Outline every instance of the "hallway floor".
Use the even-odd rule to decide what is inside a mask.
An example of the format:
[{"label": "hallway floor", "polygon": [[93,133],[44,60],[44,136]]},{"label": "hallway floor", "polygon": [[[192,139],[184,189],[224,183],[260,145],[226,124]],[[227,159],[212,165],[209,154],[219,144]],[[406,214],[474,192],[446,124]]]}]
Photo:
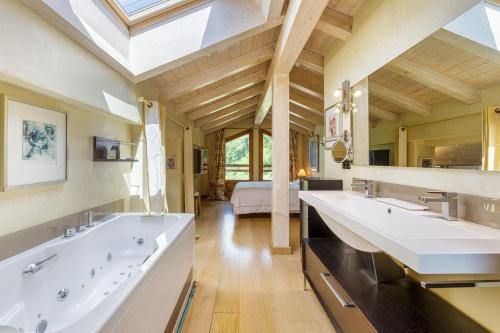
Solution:
[{"label": "hallway floor", "polygon": [[303,291],[303,275],[301,271],[299,240],[299,218],[292,219],[290,229],[293,255],[271,255],[269,246],[270,242],[270,218],[240,218],[237,223],[229,202],[204,201],[201,218],[196,223],[198,238],[196,245],[195,278],[197,282],[197,289],[182,332],[204,333],[231,332],[254,332],[258,333],[271,332],[335,332],[313,291]]}]

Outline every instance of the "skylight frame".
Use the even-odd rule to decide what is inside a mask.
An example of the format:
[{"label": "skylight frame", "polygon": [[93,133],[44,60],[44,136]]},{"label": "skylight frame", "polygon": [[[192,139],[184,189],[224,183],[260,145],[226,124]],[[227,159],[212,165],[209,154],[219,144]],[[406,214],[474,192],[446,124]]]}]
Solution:
[{"label": "skylight frame", "polygon": [[156,3],[134,12],[129,15],[125,11],[117,0],[104,0],[109,4],[112,9],[120,18],[126,25],[130,27],[135,24],[146,20],[169,11],[179,7],[193,3],[198,0],[162,0]]}]

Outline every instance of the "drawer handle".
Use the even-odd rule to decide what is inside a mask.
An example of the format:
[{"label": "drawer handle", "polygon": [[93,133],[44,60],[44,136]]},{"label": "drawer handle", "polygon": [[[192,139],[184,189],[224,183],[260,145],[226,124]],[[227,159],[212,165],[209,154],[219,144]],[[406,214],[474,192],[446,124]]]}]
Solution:
[{"label": "drawer handle", "polygon": [[355,305],[351,303],[346,301],[341,295],[332,285],[327,278],[331,276],[331,274],[327,272],[322,272],[321,275],[322,278],[330,290],[334,295],[341,305],[346,308],[351,308],[355,307]]}]

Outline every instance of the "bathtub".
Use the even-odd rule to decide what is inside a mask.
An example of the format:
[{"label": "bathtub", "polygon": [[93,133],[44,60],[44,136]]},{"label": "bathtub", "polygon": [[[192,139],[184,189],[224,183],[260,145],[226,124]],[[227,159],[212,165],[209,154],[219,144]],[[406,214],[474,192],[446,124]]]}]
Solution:
[{"label": "bathtub", "polygon": [[[29,332],[45,333],[60,332],[82,333],[97,332],[164,332],[167,327],[169,331],[173,330],[192,280],[192,272],[194,260],[194,242],[195,238],[193,214],[144,215],[140,214],[117,214],[105,222],[99,222],[92,227],[70,238],[60,237],[0,262],[0,333]],[[24,272],[33,264],[47,259],[40,270]]]}]

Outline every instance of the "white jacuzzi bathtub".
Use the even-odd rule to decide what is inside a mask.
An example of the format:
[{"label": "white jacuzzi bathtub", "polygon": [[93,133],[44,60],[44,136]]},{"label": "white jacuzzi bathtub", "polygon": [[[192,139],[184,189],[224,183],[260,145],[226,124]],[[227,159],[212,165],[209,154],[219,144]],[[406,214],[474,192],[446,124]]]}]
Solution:
[{"label": "white jacuzzi bathtub", "polygon": [[[0,262],[0,332],[37,332],[37,326],[40,332],[56,332],[86,333],[93,332],[163,332],[168,323],[172,324],[172,314],[178,312],[178,303],[183,292],[191,281],[194,258],[194,242],[195,236],[193,214],[171,214],[151,216],[140,214],[120,214],[70,238],[58,238]],[[53,257],[40,270],[32,274],[22,274],[28,265],[39,262],[49,257]]]}]

